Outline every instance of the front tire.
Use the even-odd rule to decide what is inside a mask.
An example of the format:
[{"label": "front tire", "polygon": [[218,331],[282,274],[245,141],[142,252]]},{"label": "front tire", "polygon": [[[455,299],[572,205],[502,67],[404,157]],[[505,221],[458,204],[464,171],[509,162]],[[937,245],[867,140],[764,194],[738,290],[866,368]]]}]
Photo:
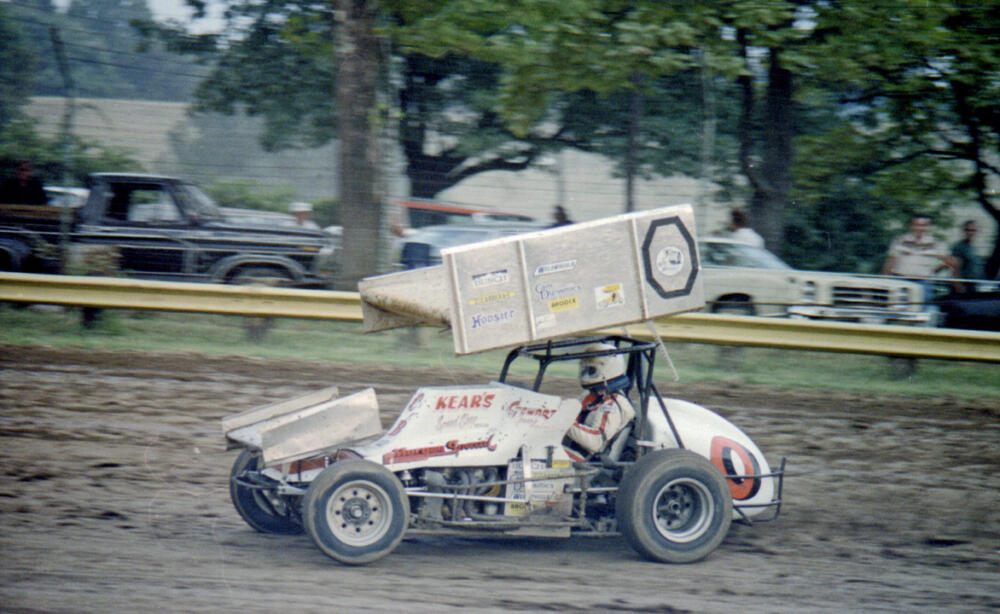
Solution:
[{"label": "front tire", "polygon": [[407,527],[409,516],[409,500],[402,485],[394,474],[383,467],[370,461],[351,459],[337,462],[326,469],[312,482],[304,498],[303,516],[306,529],[316,545],[327,555],[345,564],[358,565],[373,562],[389,554],[400,542]]},{"label": "front tire", "polygon": [[670,563],[690,563],[703,559],[717,548],[728,532],[732,518],[732,499],[725,479],[715,466],[705,458],[686,450],[663,450],[647,453],[625,474],[618,492],[616,510],[619,526],[625,538],[636,551],[651,560]]},{"label": "front tire", "polygon": [[244,449],[234,463],[230,477],[230,494],[234,507],[247,524],[256,530],[263,533],[290,535],[302,533],[304,528],[296,521],[288,501],[266,490],[248,487],[239,483],[234,479],[249,471],[256,471],[259,465],[260,456]]}]

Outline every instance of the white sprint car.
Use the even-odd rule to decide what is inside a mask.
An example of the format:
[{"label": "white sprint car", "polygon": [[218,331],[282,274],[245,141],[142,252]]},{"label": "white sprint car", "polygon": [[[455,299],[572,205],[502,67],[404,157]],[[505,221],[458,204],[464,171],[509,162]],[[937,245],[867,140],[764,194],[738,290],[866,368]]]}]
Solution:
[{"label": "white sprint car", "polygon": [[[623,335],[575,336],[582,333],[702,308],[704,303],[692,208],[681,205],[442,250],[443,265],[366,279],[359,285],[367,330],[418,324],[441,324],[451,327],[458,354],[512,346],[497,380],[485,385],[419,388],[387,431],[382,431],[375,392],[371,388],[341,398],[333,388],[226,417],[222,429],[230,446],[243,448],[231,471],[230,492],[237,511],[252,528],[269,533],[307,533],[324,553],[346,564],[366,564],[389,554],[408,532],[560,536],[621,534],[639,553],[655,561],[684,563],[700,560],[719,546],[734,519],[748,522],[775,519],[780,511],[784,464],[773,470],[761,450],[735,425],[704,407],[661,395],[652,381],[658,344]],[[566,434],[581,412],[581,400],[552,393],[545,376],[553,363],[620,355],[634,416],[595,455],[571,457],[564,446]],[[530,383],[514,381],[527,374]]]},{"label": "white sprint car", "polygon": [[[512,350],[497,382],[482,385],[419,388],[389,430],[377,437],[369,434],[378,422],[377,402],[371,389],[340,399],[332,392],[281,403],[228,417],[225,424],[228,440],[244,448],[232,468],[230,490],[235,509],[250,526],[262,532],[292,534],[305,530],[324,554],[349,565],[373,562],[391,552],[408,531],[549,536],[622,535],[639,553],[655,561],[683,563],[703,559],[721,543],[733,520],[774,520],[780,511],[784,461],[773,471],[761,451],[740,429],[708,408],[660,395],[651,379],[657,345],[620,335],[545,342]],[[573,462],[564,448],[564,435],[580,412],[580,401],[540,392],[549,364],[596,355],[584,349],[596,342],[611,344],[627,358],[637,417],[598,454],[584,462]],[[507,377],[516,358],[537,360],[537,376],[530,388],[510,384]],[[333,431],[337,424],[349,446],[333,441],[308,441],[320,429],[328,439]],[[321,446],[325,449],[302,458],[284,456],[291,441],[297,449]]]}]

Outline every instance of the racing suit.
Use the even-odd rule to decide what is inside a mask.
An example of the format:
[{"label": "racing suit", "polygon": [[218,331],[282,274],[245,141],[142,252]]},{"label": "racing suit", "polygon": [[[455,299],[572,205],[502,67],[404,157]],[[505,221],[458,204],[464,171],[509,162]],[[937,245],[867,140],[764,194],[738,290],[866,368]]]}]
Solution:
[{"label": "racing suit", "polygon": [[[625,394],[601,392],[589,393],[583,400],[581,414],[567,432],[567,438],[589,454],[597,453],[635,417],[635,411]],[[582,456],[571,447],[567,447],[567,453],[575,460],[584,460]]]}]

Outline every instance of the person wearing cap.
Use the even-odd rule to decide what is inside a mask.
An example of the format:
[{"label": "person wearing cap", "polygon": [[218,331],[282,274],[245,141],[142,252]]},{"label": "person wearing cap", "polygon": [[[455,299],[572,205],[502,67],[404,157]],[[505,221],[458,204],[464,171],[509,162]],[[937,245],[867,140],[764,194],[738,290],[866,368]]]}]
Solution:
[{"label": "person wearing cap", "polygon": [[289,205],[289,212],[295,216],[297,225],[300,227],[312,229],[319,229],[319,225],[315,223],[312,218],[313,207],[311,203],[305,202],[294,202]]}]

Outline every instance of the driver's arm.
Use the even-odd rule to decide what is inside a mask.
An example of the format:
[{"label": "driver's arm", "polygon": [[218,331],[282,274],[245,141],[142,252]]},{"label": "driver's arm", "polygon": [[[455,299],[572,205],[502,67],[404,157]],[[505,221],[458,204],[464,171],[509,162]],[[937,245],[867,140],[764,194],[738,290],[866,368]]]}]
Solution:
[{"label": "driver's arm", "polygon": [[602,450],[608,441],[614,437],[635,415],[634,410],[626,397],[617,394],[606,399],[596,407],[592,408],[582,421],[579,420],[572,425],[567,433],[568,437],[589,452],[596,453]]}]

